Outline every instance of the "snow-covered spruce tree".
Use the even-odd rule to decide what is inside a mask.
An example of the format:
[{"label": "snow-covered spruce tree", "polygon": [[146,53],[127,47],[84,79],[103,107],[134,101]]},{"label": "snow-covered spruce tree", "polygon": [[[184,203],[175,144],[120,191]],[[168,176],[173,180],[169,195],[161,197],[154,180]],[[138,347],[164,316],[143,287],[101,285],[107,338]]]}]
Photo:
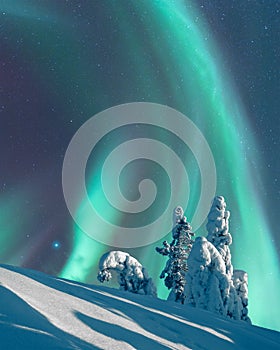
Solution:
[{"label": "snow-covered spruce tree", "polygon": [[251,322],[249,317],[248,316],[248,307],[247,309],[248,303],[248,276],[246,272],[242,270],[234,270],[233,273],[233,284],[237,293],[237,294],[240,299],[242,308],[241,309],[241,319],[245,321],[250,323]]},{"label": "snow-covered spruce tree", "polygon": [[231,280],[233,272],[233,267],[231,261],[231,255],[229,246],[232,244],[232,237],[229,231],[229,222],[230,212],[226,208],[226,203],[223,196],[216,196],[213,200],[212,205],[210,211],[208,215],[208,222],[206,227],[208,232],[207,239],[210,242],[215,246],[221,255],[225,263],[226,268],[226,272]]},{"label": "snow-covered spruce tree", "polygon": [[99,265],[99,270],[97,278],[100,282],[109,281],[112,277],[111,271],[116,271],[118,276],[118,280],[121,290],[129,291],[133,293],[157,296],[156,288],[151,278],[149,278],[148,273],[144,267],[140,264],[138,260],[128,254],[128,253],[120,251],[111,251],[106,253],[100,258]]},{"label": "snow-covered spruce tree", "polygon": [[185,289],[186,299],[186,303],[192,306],[207,310],[226,316],[227,312],[225,306],[229,297],[230,289],[230,284],[227,276],[224,262],[220,254],[213,244],[208,241],[205,237],[197,237],[188,258],[188,272],[186,276],[186,285]]},{"label": "snow-covered spruce tree", "polygon": [[229,222],[230,212],[226,208],[226,203],[223,196],[216,196],[213,201],[208,217],[207,229],[208,233],[207,239],[215,246],[221,255],[224,261],[226,269],[226,273],[229,279],[230,285],[230,294],[226,305],[227,311],[227,316],[239,320],[241,319],[250,322],[248,315],[248,311],[247,307],[248,303],[248,288],[246,292],[246,296],[241,294],[240,293],[241,284],[248,287],[247,280],[247,275],[245,272],[242,274],[238,272],[236,274],[236,278],[234,278],[234,274],[235,274],[231,260],[230,246],[232,243],[232,237],[229,231]]},{"label": "snow-covered spruce tree", "polygon": [[207,239],[200,236],[195,242],[188,259],[188,264],[189,270],[186,277],[187,281],[185,293],[187,296],[187,303],[238,320],[244,320],[250,322],[247,307],[248,303],[246,277],[244,274],[238,273],[235,275],[231,261],[230,246],[232,242],[232,238],[229,232],[229,219],[230,213],[226,209],[226,204],[223,196],[218,196],[214,198],[208,217],[207,229],[208,233]]},{"label": "snow-covered spruce tree", "polygon": [[173,221],[174,219],[174,227],[172,231],[173,240],[170,244],[166,241],[163,242],[163,247],[157,247],[155,251],[169,258],[159,278],[164,278],[164,281],[167,288],[172,290],[171,291],[167,300],[174,300],[183,304],[185,299],[184,289],[186,284],[185,275],[187,268],[187,259],[193,243],[192,237],[194,234],[191,230],[191,226],[187,221],[182,208],[178,206],[174,210]]}]

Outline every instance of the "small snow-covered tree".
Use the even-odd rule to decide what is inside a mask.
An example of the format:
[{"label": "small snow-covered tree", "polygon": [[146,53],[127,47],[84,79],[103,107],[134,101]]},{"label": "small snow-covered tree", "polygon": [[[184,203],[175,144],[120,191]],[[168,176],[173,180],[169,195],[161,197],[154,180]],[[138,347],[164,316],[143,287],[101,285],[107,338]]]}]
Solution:
[{"label": "small snow-covered tree", "polygon": [[97,278],[100,282],[109,281],[112,277],[111,271],[116,271],[118,276],[118,280],[121,290],[129,291],[133,293],[149,295],[156,296],[157,294],[156,288],[152,280],[148,275],[147,270],[141,265],[139,261],[125,252],[119,251],[111,251],[106,253],[100,258],[99,265],[99,270]]},{"label": "small snow-covered tree", "polygon": [[241,320],[243,320],[249,323],[251,323],[251,321],[249,317],[248,316],[248,307],[247,309],[248,303],[248,276],[246,272],[242,270],[234,270],[233,273],[233,284],[234,286],[241,303]]},{"label": "small snow-covered tree", "polygon": [[169,258],[159,278],[164,278],[164,281],[167,288],[171,290],[168,300],[184,303],[185,297],[184,290],[186,282],[185,278],[185,274],[187,270],[187,259],[193,243],[192,237],[194,234],[191,230],[191,226],[187,221],[182,208],[178,206],[175,209],[173,214],[174,226],[172,233],[173,239],[170,244],[166,241],[163,242],[163,247],[157,247],[156,250],[160,254]]}]

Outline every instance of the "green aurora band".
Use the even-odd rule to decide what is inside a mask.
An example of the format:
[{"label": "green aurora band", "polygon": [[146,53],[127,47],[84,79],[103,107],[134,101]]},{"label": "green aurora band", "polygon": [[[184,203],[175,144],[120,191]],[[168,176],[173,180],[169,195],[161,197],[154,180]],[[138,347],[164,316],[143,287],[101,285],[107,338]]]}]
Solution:
[{"label": "green aurora band", "polygon": [[[114,80],[105,77],[101,86],[95,83],[102,80],[102,73],[98,72],[97,64],[102,59],[88,55],[78,39],[83,34],[72,28],[66,17],[50,18],[63,34],[63,46],[54,48],[55,33],[50,32],[48,37],[43,35],[47,20],[38,24],[33,17],[43,16],[45,9],[40,9],[38,3],[34,1],[28,15],[21,11],[21,3],[15,0],[13,8],[8,6],[5,10],[13,15],[22,17],[23,36],[28,40],[28,32],[35,28],[42,33],[42,52],[51,52],[58,63],[65,62],[64,68],[58,72],[57,87],[63,94],[55,98],[77,100],[78,106],[85,106],[89,117],[97,112],[117,104],[138,101],[146,101],[169,105],[188,116],[200,129],[208,141],[215,158],[218,177],[217,194],[224,195],[231,211],[231,232],[234,240],[232,251],[234,267],[246,270],[249,276],[249,314],[254,324],[269,328],[280,329],[278,310],[280,306],[280,301],[276,291],[280,291],[279,262],[272,240],[269,223],[264,213],[258,191],[261,181],[252,170],[252,163],[260,164],[258,148],[239,97],[223,63],[223,58],[218,47],[209,35],[210,29],[191,4],[186,5],[184,1],[154,1],[130,2],[134,14],[124,1],[108,2],[104,11],[104,25],[110,27],[109,15],[119,18],[119,30],[122,34],[118,38],[121,51],[116,54],[116,66],[112,67]],[[73,249],[59,276],[86,282],[96,282],[95,275],[99,256],[111,248],[91,239],[74,225],[73,230]],[[168,293],[158,277],[165,262],[160,256],[156,257],[154,248],[159,242],[152,245],[130,251],[148,268],[150,274],[158,283],[159,295],[164,298]],[[199,191],[197,173],[190,178],[191,193],[189,203],[190,207],[196,203]],[[96,188],[95,173],[93,172],[88,186],[92,201],[96,202],[102,195],[100,188]],[[123,69],[129,82],[129,86],[121,86],[123,81],[120,74]],[[45,61],[42,59],[37,61],[38,70],[44,69]],[[82,56],[83,64],[75,60],[77,51]],[[45,75],[50,86],[54,77]],[[33,52],[25,52],[32,57],[34,50],[41,51],[31,45]],[[267,299],[272,307],[267,315]],[[204,227],[195,234],[206,234]],[[72,87],[74,82],[79,88],[79,93]],[[112,86],[114,90],[114,97],[110,97]],[[118,62],[123,62],[123,67],[117,67]],[[190,222],[192,216],[187,214]],[[158,263],[150,264],[157,259]],[[111,48],[107,48],[109,56]],[[85,117],[81,116],[82,124]]]},{"label": "green aurora band", "polygon": [[[249,275],[249,287],[250,315],[254,323],[268,327],[279,328],[279,319],[276,305],[280,303],[275,291],[280,290],[278,257],[270,239],[269,225],[264,215],[260,200],[257,195],[257,189],[252,182],[253,171],[250,167],[250,159],[259,162],[256,146],[242,105],[226,72],[222,70],[222,58],[216,45],[208,38],[209,29],[199,18],[198,13],[185,7],[182,1],[158,1],[156,2],[134,2],[135,10],[140,18],[144,21],[143,26],[153,51],[153,61],[158,61],[162,67],[166,67],[165,88],[173,97],[173,105],[192,119],[204,133],[214,154],[218,173],[218,193],[223,195],[228,199],[229,207],[239,208],[238,212],[232,212],[233,260],[235,267],[245,269]],[[75,231],[76,239],[73,252],[61,276],[86,280],[88,271],[97,263],[99,257],[107,248],[96,242],[91,241],[83,233]],[[129,15],[119,1],[115,10],[123,19],[123,31],[132,33],[124,45],[134,52],[141,51],[145,43],[134,34]],[[151,270],[154,277],[159,273],[159,266],[149,266],[155,245],[135,251],[140,261]],[[159,94],[155,95],[152,91],[160,91],[160,87],[152,88],[156,82],[150,81],[150,90],[153,101],[165,103]],[[135,71],[142,71],[143,62],[140,61],[141,53],[135,55]],[[269,300],[274,306],[267,317],[265,304],[260,300]],[[146,61],[144,73],[153,77],[153,67]],[[167,296],[161,280],[158,284],[160,297]],[[140,15],[146,11],[150,14],[143,17]],[[80,269],[81,257],[85,265]],[[99,198],[94,196],[93,203]],[[72,271],[78,271],[73,277]],[[183,80],[183,85],[177,82]],[[152,30],[149,23],[153,23]]]}]

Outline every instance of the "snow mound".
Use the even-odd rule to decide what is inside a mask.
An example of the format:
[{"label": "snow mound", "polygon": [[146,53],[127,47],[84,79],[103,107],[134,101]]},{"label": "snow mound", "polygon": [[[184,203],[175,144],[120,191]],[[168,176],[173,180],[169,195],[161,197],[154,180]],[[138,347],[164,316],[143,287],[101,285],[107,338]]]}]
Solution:
[{"label": "snow mound", "polygon": [[270,330],[249,325],[245,322],[239,321],[231,321],[206,311],[161,300],[148,296],[134,294],[104,287],[87,285],[61,279],[30,270],[15,267],[0,265],[0,346],[1,350],[29,349],[33,350],[86,349],[144,349],[153,350],[176,349],[205,349],[210,350],[247,349],[279,349],[280,339],[280,333]]}]

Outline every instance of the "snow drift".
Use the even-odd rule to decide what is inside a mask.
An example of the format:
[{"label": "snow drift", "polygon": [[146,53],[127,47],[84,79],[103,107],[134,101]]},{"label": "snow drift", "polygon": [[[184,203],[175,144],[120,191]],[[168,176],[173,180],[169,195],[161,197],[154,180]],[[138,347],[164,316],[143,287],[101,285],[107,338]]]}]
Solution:
[{"label": "snow drift", "polygon": [[229,320],[207,311],[157,299],[149,296],[134,294],[104,287],[87,285],[57,278],[33,271],[15,267],[0,265],[0,350],[27,349],[31,350],[88,349],[146,349],[150,350],[177,349],[205,349],[209,350],[250,349],[279,349],[280,339],[280,333],[270,330],[250,325],[245,322]]}]

